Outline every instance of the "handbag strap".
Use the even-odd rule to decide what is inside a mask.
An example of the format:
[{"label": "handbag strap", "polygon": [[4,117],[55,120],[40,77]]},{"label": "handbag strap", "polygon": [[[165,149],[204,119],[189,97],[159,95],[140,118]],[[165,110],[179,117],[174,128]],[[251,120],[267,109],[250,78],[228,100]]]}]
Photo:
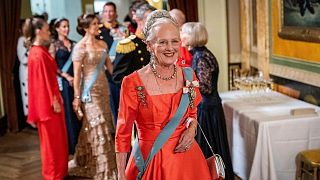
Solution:
[{"label": "handbag strap", "polygon": [[215,154],[212,147],[209,142],[200,125],[199,123],[198,126],[204,137],[206,141],[206,142],[210,149],[212,153],[215,158],[215,165],[218,176],[223,178],[224,180],[225,178],[225,165],[222,158],[219,154]]},{"label": "handbag strap", "polygon": [[206,136],[199,123],[198,122],[198,126],[201,131],[201,132],[205,139],[207,144],[209,147],[213,155],[215,155],[215,154],[212,147],[209,142]]},{"label": "handbag strap", "polygon": [[106,57],[107,59],[108,52],[106,49],[105,52],[104,50],[100,61],[96,67],[96,68],[92,76],[92,77],[87,84],[84,85],[84,89],[82,94],[81,99],[83,102],[88,102],[90,98],[90,91],[94,84],[97,78],[101,68],[102,68],[105,63]]},{"label": "handbag strap", "polygon": [[[183,93],[177,110],[174,116],[173,117],[164,128],[160,133],[156,139],[147,157],[146,161],[144,161],[140,148],[138,141],[138,137],[135,138],[135,140],[133,148],[133,153],[136,165],[139,171],[137,178],[139,180],[141,179],[148,166],[150,162],[157,152],[158,152],[171,136],[175,130],[178,126],[180,121],[185,113],[189,105],[189,99],[188,94],[184,93]],[[192,73],[192,69],[188,67],[183,69],[184,75],[187,80],[192,81],[193,77]]]}]

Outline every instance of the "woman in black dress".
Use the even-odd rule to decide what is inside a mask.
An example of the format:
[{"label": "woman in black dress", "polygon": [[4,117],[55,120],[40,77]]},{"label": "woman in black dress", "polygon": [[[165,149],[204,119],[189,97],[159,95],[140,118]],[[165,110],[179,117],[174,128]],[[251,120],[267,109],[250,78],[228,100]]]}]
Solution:
[{"label": "woman in black dress", "polygon": [[72,107],[72,103],[74,95],[73,92],[73,64],[71,59],[71,55],[75,42],[69,39],[68,40],[69,28],[69,21],[65,17],[60,19],[56,19],[53,23],[51,29],[52,38],[52,42],[49,50],[51,55],[55,58],[57,64],[60,71],[61,76],[58,77],[59,88],[63,98],[64,104],[66,124],[68,135],[69,155],[73,155],[75,151],[75,147],[77,143],[78,137],[80,131],[81,125],[80,121],[78,121]]},{"label": "woman in black dress", "polygon": [[[198,122],[208,139],[210,144],[213,148],[214,152],[221,155],[226,167],[226,180],[234,179],[232,164],[229,149],[226,130],[226,124],[223,110],[220,97],[218,93],[218,84],[217,84],[219,73],[219,68],[218,63],[214,55],[205,46],[208,40],[208,34],[206,28],[200,22],[190,22],[185,24],[182,26],[181,35],[182,45],[188,48],[192,55],[192,67],[195,72],[198,79],[199,79],[200,91],[202,96],[202,100],[198,107]],[[203,136],[200,130],[198,128],[198,134],[196,138],[206,158],[207,158],[213,155]]]}]

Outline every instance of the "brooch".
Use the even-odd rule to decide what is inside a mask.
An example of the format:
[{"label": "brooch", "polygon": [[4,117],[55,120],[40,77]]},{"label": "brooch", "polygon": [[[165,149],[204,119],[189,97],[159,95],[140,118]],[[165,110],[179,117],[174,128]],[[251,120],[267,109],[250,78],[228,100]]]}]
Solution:
[{"label": "brooch", "polygon": [[140,103],[142,103],[143,106],[147,106],[146,97],[144,90],[144,86],[136,86],[136,88],[135,88],[137,91],[137,95],[139,99]]},{"label": "brooch", "polygon": [[195,87],[199,87],[199,81],[195,80],[194,81],[190,81],[186,80],[185,87],[183,87],[183,92],[184,94],[188,93],[190,102],[190,104],[189,104],[192,109],[194,106],[194,101],[196,97],[196,94]]}]

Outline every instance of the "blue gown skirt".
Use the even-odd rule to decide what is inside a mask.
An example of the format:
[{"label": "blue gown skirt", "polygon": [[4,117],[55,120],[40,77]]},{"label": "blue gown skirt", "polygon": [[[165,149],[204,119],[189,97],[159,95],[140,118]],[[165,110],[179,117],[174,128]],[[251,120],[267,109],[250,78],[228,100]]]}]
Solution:
[{"label": "blue gown skirt", "polygon": [[[226,128],[226,124],[223,109],[221,103],[216,103],[212,104],[206,103],[202,101],[198,107],[198,122],[205,134],[209,142],[213,149],[214,153],[219,154],[222,158],[225,164],[226,168],[225,170],[226,174],[226,180],[233,180],[234,178],[232,163],[229,148],[227,137]],[[206,158],[207,158],[213,155],[203,136],[199,128],[198,129],[196,139]]]},{"label": "blue gown skirt", "polygon": [[73,92],[73,87],[70,86],[68,81],[67,80],[63,78],[62,81],[63,90],[61,92],[64,103],[65,116],[67,132],[68,134],[68,151],[70,155],[74,154],[76,145],[78,141],[78,138],[81,127],[82,122],[78,120],[73,110],[72,104],[74,95]]}]

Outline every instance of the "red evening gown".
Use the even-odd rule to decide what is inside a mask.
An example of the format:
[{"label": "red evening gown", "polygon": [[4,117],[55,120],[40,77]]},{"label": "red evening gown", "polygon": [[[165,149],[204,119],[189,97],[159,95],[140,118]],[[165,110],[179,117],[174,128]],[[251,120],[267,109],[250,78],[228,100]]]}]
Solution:
[{"label": "red evening gown", "polygon": [[[45,47],[41,46],[32,46],[29,53],[28,60],[28,97],[29,113],[27,123],[36,123],[38,130],[40,142],[40,147],[42,163],[42,175],[45,180],[62,180],[67,174],[68,152],[68,146],[66,129],[62,98],[61,97],[56,77],[57,73],[57,66],[54,59],[50,55]],[[53,110],[53,98],[55,95],[62,108],[61,113],[55,113]]]},{"label": "red evening gown", "polygon": [[[175,93],[156,95],[149,95],[145,89],[138,92],[139,86],[144,86],[136,70],[134,73],[124,78],[121,90],[119,115],[118,118],[116,136],[116,152],[129,152],[131,139],[132,129],[134,122],[136,123],[139,138],[139,142],[142,154],[145,159],[158,135],[175,113],[178,107],[182,94],[182,89]],[[151,161],[142,179],[151,180],[151,179],[158,180],[174,179],[193,180],[197,179],[210,180],[210,175],[206,161],[197,143],[194,141],[190,149],[182,153],[175,153],[174,150],[178,143],[180,136],[186,129],[185,124],[182,122],[188,117],[196,117],[196,108],[192,109],[189,107],[176,130],[158,153],[154,157]],[[131,155],[126,170],[126,176],[127,180],[135,180],[139,170],[136,168],[134,159],[132,153]],[[198,88],[196,88],[197,94],[194,107],[196,107],[201,100],[201,96]],[[145,95],[145,99],[138,95],[142,93]]]}]

